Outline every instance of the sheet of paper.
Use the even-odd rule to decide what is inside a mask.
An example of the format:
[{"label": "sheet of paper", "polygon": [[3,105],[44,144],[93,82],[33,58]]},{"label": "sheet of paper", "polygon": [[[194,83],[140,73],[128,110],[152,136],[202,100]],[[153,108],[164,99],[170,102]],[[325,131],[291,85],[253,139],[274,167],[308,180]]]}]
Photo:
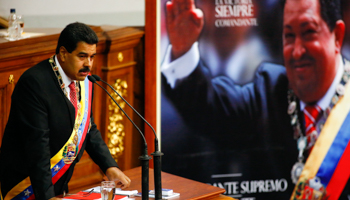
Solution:
[{"label": "sheet of paper", "polygon": [[[94,192],[87,195],[86,196],[87,192],[83,191],[82,191],[75,194],[64,197],[63,199],[68,200],[73,200],[77,199],[82,200],[101,200],[101,194],[99,193],[94,193]],[[128,196],[120,195],[115,195],[114,198],[114,200],[124,200],[128,199]]]},{"label": "sheet of paper", "polygon": [[[132,196],[137,194],[139,192],[136,190],[123,190],[119,188],[117,188],[116,187],[115,194],[119,195],[123,195]],[[98,186],[88,189],[84,190],[84,192],[88,192],[92,190],[93,189],[94,189],[93,191],[97,193],[100,193],[101,191],[100,186]]]}]

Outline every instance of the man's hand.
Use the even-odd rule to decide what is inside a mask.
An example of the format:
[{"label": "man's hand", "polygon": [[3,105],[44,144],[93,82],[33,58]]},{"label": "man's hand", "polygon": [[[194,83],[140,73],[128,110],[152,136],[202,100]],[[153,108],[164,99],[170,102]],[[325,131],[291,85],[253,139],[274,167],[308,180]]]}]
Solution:
[{"label": "man's hand", "polygon": [[106,170],[106,175],[109,181],[115,181],[117,186],[120,187],[122,188],[120,189],[125,189],[129,187],[131,182],[131,181],[121,170],[116,167],[111,167]]},{"label": "man's hand", "polygon": [[202,30],[203,26],[203,12],[195,7],[194,0],[173,0],[166,3],[167,10],[166,19],[167,29],[169,37],[170,42],[172,45],[172,61],[179,57],[186,53],[197,40]]}]

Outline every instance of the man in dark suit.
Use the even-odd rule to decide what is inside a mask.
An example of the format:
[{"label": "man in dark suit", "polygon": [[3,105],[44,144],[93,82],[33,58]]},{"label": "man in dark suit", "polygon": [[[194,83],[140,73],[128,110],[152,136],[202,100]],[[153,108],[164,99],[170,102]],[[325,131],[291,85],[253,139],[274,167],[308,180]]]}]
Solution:
[{"label": "man in dark suit", "polygon": [[2,142],[0,157],[0,180],[3,199],[53,199],[58,195],[68,192],[68,183],[72,175],[75,164],[79,161],[85,149],[110,180],[115,181],[123,188],[127,188],[130,184],[130,179],[119,169],[117,164],[112,157],[95,124],[91,113],[92,93],[92,84],[88,81],[87,76],[91,69],[93,64],[98,38],[94,31],[86,25],[78,22],[68,25],[60,34],[55,56],[43,61],[26,71],[20,78],[13,93],[10,114]]},{"label": "man in dark suit", "polygon": [[[350,75],[343,70],[349,67],[349,62],[342,58],[340,52],[344,36],[345,26],[340,14],[340,6],[338,1],[311,0],[288,0],[284,3],[283,32],[283,51],[285,67],[269,63],[262,63],[258,69],[253,83],[242,86],[237,85],[231,80],[226,77],[218,77],[213,79],[196,52],[197,46],[196,42],[203,26],[203,15],[201,11],[195,8],[193,1],[174,0],[167,3],[167,26],[171,45],[165,58],[162,67],[164,90],[183,117],[185,122],[195,130],[203,137],[208,137],[213,146],[219,148],[220,153],[213,155],[225,160],[226,166],[218,166],[214,173],[238,173],[244,171],[247,179],[251,181],[247,185],[242,179],[238,190],[241,195],[249,194],[260,199],[287,199],[291,196],[294,186],[290,177],[292,172],[293,183],[297,183],[305,161],[314,146],[324,124],[316,118],[317,130],[308,135],[308,127],[305,126],[303,112],[307,110],[307,106],[319,106],[326,120],[330,111],[344,93],[344,85]],[[288,180],[288,184],[278,185],[285,190],[276,190],[276,185],[266,184],[267,180]],[[340,199],[347,199],[349,185],[345,186],[346,182],[342,184],[344,191]],[[233,152],[233,157],[224,157],[225,153]],[[314,183],[315,177],[310,177],[310,183]],[[321,178],[323,186],[315,190],[326,186]],[[216,166],[216,162],[212,162],[212,166]],[[337,197],[331,196],[336,199],[340,196],[340,192]],[[185,31],[181,28],[191,29]],[[307,187],[315,186],[311,184]]]}]

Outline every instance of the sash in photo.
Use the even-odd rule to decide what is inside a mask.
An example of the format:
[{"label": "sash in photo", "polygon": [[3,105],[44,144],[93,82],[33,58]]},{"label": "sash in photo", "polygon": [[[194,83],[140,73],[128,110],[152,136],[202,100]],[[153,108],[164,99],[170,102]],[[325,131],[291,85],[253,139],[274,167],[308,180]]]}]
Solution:
[{"label": "sash in photo", "polygon": [[[71,163],[68,164],[64,162],[65,151],[73,142],[75,134],[78,136],[78,139],[76,147],[75,156],[79,154],[81,147],[84,142],[87,133],[89,129],[90,122],[91,104],[92,88],[92,84],[87,78],[83,81],[80,81],[81,90],[81,99],[80,103],[81,105],[76,116],[75,123],[80,128],[74,128],[70,137],[64,145],[57,154],[50,159],[51,167],[52,179],[52,183],[55,184],[59,179],[70,167]],[[26,200],[35,199],[34,193],[31,184],[30,179],[31,178],[27,177],[8,192],[4,199],[5,200]],[[80,119],[80,121],[77,120]]]},{"label": "sash in photo", "polygon": [[345,88],[345,92],[344,96],[340,98],[337,104],[333,108],[316,142],[314,147],[305,164],[305,166],[294,189],[291,200],[298,199],[322,199],[335,200],[339,198],[350,176],[350,146],[349,142],[350,138],[350,88],[348,83]]}]

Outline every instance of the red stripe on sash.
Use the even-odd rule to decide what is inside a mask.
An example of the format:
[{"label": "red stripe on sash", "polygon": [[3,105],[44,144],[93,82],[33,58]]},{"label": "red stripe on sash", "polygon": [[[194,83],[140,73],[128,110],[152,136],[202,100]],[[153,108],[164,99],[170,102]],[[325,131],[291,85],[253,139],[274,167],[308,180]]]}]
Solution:
[{"label": "red stripe on sash", "polygon": [[33,193],[31,196],[26,199],[27,200],[34,200],[35,198]]},{"label": "red stripe on sash", "polygon": [[350,168],[349,170],[350,162],[350,143],[348,143],[346,148],[343,153],[342,157],[340,159],[331,179],[327,186],[326,191],[327,189],[327,197],[329,194],[329,196],[328,200],[337,200],[341,194],[350,176]]}]

